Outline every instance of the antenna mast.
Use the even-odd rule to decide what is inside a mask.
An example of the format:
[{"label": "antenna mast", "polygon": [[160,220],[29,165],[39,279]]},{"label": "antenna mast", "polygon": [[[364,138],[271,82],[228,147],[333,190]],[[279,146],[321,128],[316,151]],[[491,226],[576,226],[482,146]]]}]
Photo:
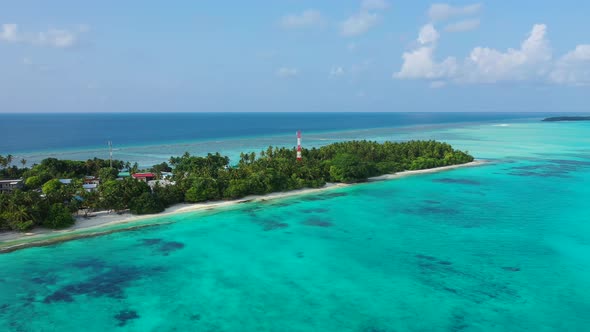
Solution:
[{"label": "antenna mast", "polygon": [[110,168],[112,168],[112,141],[108,141],[109,150],[110,162]]},{"label": "antenna mast", "polygon": [[298,130],[297,133],[297,161],[301,161],[302,160],[301,147],[301,131]]}]

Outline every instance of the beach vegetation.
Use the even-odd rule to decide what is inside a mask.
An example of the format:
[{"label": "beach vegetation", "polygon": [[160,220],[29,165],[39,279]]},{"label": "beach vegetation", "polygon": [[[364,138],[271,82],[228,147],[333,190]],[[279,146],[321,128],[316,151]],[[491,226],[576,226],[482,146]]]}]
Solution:
[{"label": "beach vegetation", "polygon": [[[48,158],[28,169],[17,169],[5,156],[0,161],[0,176],[6,176],[8,168],[21,175],[25,183],[25,189],[0,194],[0,230],[26,230],[38,225],[53,228],[67,227],[73,223],[72,214],[83,210],[87,213],[98,210],[121,211],[127,210],[135,214],[151,214],[163,211],[166,207],[179,203],[192,203],[224,199],[236,199],[251,195],[260,195],[306,188],[319,188],[330,182],[352,183],[365,181],[370,177],[409,170],[416,170],[467,163],[474,160],[467,152],[456,150],[446,143],[433,141],[388,142],[380,143],[372,141],[350,141],[330,144],[319,148],[302,149],[302,160],[297,160],[295,148],[270,147],[258,153],[253,152],[243,153],[234,164],[230,164],[230,159],[218,153],[192,157],[188,152],[178,157],[171,157],[168,163],[161,163],[148,169],[160,177],[161,173],[172,171],[172,179],[166,183],[149,186],[146,182],[130,177],[117,179],[118,172],[126,166],[133,174],[141,170],[137,164],[114,160],[111,168],[110,161],[96,158],[85,161],[60,160],[55,158]],[[88,176],[101,178],[98,190],[86,190],[83,186]],[[63,182],[58,179],[70,179]]]}]

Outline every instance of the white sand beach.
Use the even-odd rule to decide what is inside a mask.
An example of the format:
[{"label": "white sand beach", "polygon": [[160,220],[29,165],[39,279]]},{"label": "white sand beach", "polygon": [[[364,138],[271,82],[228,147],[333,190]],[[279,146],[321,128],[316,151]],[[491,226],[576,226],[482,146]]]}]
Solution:
[{"label": "white sand beach", "polygon": [[[76,222],[73,226],[63,230],[52,230],[41,228],[36,228],[27,233],[15,232],[0,233],[0,253],[35,245],[58,242],[86,236],[90,234],[104,232],[109,226],[127,224],[134,229],[136,222],[152,218],[156,218],[196,211],[216,209],[231,206],[242,203],[271,200],[321,192],[328,190],[350,186],[356,184],[328,183],[320,188],[312,188],[272,193],[265,195],[248,196],[237,200],[208,202],[192,204],[178,204],[168,208],[164,212],[157,214],[136,216],[128,212],[120,213],[103,211],[92,213],[90,217],[76,216]],[[466,167],[482,166],[486,161],[477,160],[470,163],[420,170],[402,172],[369,178],[368,182],[391,180],[409,176],[439,172]]]}]

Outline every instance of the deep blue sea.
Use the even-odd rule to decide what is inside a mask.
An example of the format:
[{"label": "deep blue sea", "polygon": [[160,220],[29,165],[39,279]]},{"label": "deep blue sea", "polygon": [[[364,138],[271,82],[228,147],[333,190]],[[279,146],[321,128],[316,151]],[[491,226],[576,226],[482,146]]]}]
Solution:
[{"label": "deep blue sea", "polygon": [[[180,155],[187,151],[198,154],[218,151],[234,157],[247,148],[265,148],[269,145],[293,145],[295,130],[303,130],[304,140],[309,142],[308,134],[348,131],[358,129],[391,128],[410,126],[440,125],[532,118],[539,118],[545,115],[537,113],[432,113],[173,113],[37,114],[0,114],[0,123],[4,124],[0,133],[0,155],[11,154],[18,160],[25,158],[32,164],[48,157],[83,160],[94,157],[108,158],[107,141],[112,141],[115,148],[115,158],[148,166],[167,160],[173,155]],[[251,144],[248,139],[258,139],[267,138],[263,145]]]}]

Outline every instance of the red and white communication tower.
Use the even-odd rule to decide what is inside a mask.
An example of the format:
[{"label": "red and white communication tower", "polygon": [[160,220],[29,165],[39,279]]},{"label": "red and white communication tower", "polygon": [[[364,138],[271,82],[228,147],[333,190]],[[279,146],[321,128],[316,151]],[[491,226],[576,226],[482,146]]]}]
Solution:
[{"label": "red and white communication tower", "polygon": [[301,149],[301,131],[297,131],[297,160],[300,161],[302,160]]}]

